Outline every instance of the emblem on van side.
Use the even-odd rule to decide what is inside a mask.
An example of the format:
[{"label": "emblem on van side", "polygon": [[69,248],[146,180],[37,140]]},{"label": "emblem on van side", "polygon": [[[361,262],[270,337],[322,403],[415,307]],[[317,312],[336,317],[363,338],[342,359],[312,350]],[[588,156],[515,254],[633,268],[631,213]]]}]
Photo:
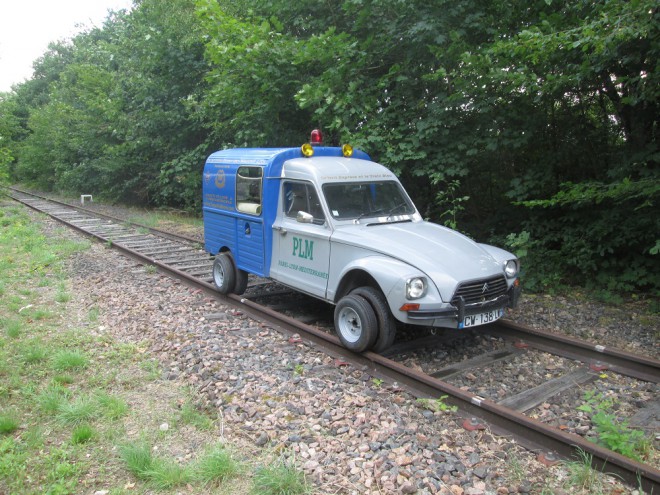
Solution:
[{"label": "emblem on van side", "polygon": [[215,178],[215,186],[221,189],[225,186],[226,179],[224,170],[220,169],[218,169]]}]

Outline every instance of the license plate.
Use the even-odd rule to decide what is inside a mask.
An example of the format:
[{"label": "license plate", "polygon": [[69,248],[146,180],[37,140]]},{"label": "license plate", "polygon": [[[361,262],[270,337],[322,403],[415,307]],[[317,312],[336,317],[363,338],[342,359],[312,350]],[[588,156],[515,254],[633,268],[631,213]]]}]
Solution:
[{"label": "license plate", "polygon": [[462,322],[459,322],[458,328],[465,328],[477,326],[482,325],[493,322],[497,320],[502,317],[504,313],[504,309],[498,309],[482,313],[468,316],[465,316]]}]

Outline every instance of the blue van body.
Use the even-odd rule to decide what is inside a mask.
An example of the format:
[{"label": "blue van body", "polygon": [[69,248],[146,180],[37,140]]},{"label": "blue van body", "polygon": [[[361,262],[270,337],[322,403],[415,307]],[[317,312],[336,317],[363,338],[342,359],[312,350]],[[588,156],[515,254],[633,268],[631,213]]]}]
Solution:
[{"label": "blue van body", "polygon": [[[303,157],[301,148],[245,148],[217,151],[208,157],[205,164],[203,176],[203,211],[205,250],[213,256],[226,251],[231,253],[237,268],[262,277],[269,277],[271,264],[273,237],[272,226],[276,217],[279,203],[280,183],[283,173],[283,166],[286,161]],[[256,167],[263,169],[259,202],[246,203],[237,200],[237,175],[241,167]],[[337,147],[314,147],[314,157],[343,157],[342,150]],[[353,157],[370,161],[368,154],[355,149]]]}]

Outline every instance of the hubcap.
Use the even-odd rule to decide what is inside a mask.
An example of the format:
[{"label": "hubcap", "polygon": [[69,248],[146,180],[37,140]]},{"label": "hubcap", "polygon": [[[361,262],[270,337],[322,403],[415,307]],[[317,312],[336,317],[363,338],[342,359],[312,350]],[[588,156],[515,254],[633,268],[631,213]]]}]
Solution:
[{"label": "hubcap", "polygon": [[220,264],[216,263],[214,266],[213,274],[214,278],[214,280],[217,286],[221,286],[223,284],[224,280],[224,272]]},{"label": "hubcap", "polygon": [[345,308],[340,312],[339,319],[339,328],[346,341],[353,343],[357,341],[360,337],[362,332],[361,321],[356,311],[351,308]]}]

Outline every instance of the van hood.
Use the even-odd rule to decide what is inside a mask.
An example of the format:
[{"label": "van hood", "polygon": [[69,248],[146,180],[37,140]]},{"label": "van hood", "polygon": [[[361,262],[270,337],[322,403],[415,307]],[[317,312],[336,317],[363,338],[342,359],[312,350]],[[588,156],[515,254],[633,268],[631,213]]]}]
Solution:
[{"label": "van hood", "polygon": [[332,237],[333,241],[393,257],[425,273],[438,289],[444,301],[450,300],[458,283],[503,274],[503,265],[480,245],[462,234],[445,227],[425,221],[419,222],[383,223],[344,225],[336,229]]}]

